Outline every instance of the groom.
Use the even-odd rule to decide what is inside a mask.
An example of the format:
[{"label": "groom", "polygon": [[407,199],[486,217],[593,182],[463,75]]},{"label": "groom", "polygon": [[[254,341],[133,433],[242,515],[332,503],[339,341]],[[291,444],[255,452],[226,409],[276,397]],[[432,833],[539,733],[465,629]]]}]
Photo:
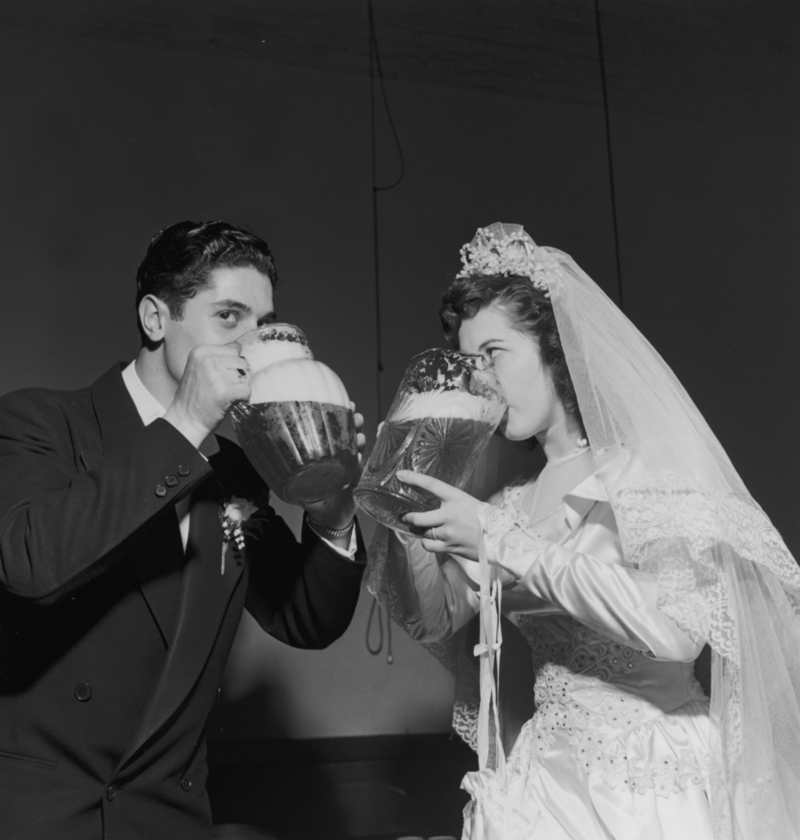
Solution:
[{"label": "groom", "polygon": [[[274,321],[273,290],[277,275],[266,242],[229,224],[182,222],[162,231],[153,240],[137,274],[137,305],[142,347],[134,363],[114,366],[89,387],[75,392],[31,388],[0,398],[0,836],[6,840],[177,840],[211,837],[204,729],[244,607],[269,634],[295,647],[324,648],[348,627],[358,597],[365,553],[355,533],[353,497],[348,490],[307,510],[300,544],[266,502],[267,488],[236,445],[213,433],[233,402],[250,396],[249,374],[236,339],[249,330]],[[243,524],[244,548],[224,539],[221,516],[250,510],[259,507]]]}]

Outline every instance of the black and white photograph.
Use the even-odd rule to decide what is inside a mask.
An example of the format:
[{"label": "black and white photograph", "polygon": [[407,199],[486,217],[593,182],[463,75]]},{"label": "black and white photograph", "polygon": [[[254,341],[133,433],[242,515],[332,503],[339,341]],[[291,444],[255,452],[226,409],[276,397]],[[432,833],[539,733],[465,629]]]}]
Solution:
[{"label": "black and white photograph", "polygon": [[800,4],[795,0],[0,0],[0,840],[800,840]]}]

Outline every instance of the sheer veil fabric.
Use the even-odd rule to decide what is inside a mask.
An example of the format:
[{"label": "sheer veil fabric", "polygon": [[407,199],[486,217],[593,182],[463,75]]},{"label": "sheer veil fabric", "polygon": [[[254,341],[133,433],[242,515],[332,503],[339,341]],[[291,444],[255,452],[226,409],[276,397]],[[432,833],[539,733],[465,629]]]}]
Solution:
[{"label": "sheer veil fabric", "polygon": [[[658,607],[694,637],[708,642],[712,651],[710,799],[717,840],[749,840],[757,836],[800,839],[800,569],[775,528],[747,490],[721,446],[681,384],[658,353],[608,297],[568,255],[556,249],[537,246],[520,225],[496,224],[478,231],[471,245],[491,254],[548,291],[593,457],[615,515],[626,565],[658,574]],[[455,728],[475,749],[480,690],[475,664],[461,634],[428,648],[456,675]],[[403,623],[386,564],[386,532],[379,528],[373,543],[367,584],[399,623]]]}]

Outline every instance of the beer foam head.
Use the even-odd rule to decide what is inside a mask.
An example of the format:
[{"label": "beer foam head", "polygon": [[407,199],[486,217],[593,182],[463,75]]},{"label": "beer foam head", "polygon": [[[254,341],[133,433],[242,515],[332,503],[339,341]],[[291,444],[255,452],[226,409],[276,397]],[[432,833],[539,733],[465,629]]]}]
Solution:
[{"label": "beer foam head", "polygon": [[247,361],[253,374],[260,372],[270,365],[293,359],[313,359],[313,355],[309,347],[305,336],[300,329],[292,325],[284,324],[274,324],[259,329],[243,337],[241,354]]},{"label": "beer foam head", "polygon": [[400,386],[405,390],[421,392],[451,390],[466,390],[472,374],[477,364],[476,357],[450,350],[438,348],[433,348],[413,357]]},{"label": "beer foam head", "polygon": [[390,415],[390,420],[397,423],[428,418],[444,418],[482,421],[486,417],[488,405],[485,399],[465,391],[444,389],[436,391],[431,390],[420,393],[406,393]]},{"label": "beer foam head", "polygon": [[307,359],[291,359],[270,365],[254,374],[251,379],[251,393],[249,402],[253,404],[275,402],[313,402],[330,404],[350,408],[350,402],[345,387],[337,375],[326,364],[306,358]]}]

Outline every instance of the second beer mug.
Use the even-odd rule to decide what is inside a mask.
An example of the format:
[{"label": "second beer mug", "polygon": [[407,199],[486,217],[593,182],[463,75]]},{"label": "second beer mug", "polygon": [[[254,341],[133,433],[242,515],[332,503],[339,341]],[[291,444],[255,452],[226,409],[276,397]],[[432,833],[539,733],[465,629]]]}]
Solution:
[{"label": "second beer mug", "polygon": [[299,328],[288,324],[274,324],[250,332],[241,338],[242,354],[250,364],[252,389],[249,403],[240,402],[233,406],[231,413],[237,437],[249,459],[273,492],[286,502],[297,504],[318,501],[331,496],[354,481],[358,472],[357,436],[349,399],[341,379],[327,366],[314,360],[305,336]]},{"label": "second beer mug", "polygon": [[396,478],[396,471],[405,469],[427,474],[457,488],[463,488],[506,410],[506,402],[493,370],[478,356],[434,348],[414,357],[405,374],[354,494],[357,504],[376,520],[396,530],[410,532],[401,519],[406,513],[433,509],[439,506],[439,499],[424,490],[404,484]]}]

